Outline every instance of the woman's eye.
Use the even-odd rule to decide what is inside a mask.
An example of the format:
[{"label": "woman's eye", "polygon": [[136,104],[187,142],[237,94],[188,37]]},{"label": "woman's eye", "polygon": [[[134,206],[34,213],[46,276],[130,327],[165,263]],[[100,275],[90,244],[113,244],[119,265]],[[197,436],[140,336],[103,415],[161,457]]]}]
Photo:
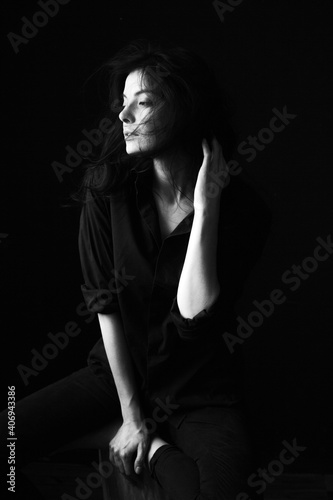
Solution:
[{"label": "woman's eye", "polygon": [[150,106],[152,105],[152,101],[141,101],[140,100],[139,105],[143,105],[144,107],[146,106]]}]

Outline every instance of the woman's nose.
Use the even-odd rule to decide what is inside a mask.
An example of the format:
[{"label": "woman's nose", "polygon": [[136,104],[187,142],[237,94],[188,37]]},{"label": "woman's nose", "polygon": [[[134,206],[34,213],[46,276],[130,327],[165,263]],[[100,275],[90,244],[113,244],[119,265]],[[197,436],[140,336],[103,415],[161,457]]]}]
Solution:
[{"label": "woman's nose", "polygon": [[129,123],[133,123],[135,119],[134,118],[133,114],[127,106],[124,106],[122,110],[119,114],[119,118],[122,122]]}]

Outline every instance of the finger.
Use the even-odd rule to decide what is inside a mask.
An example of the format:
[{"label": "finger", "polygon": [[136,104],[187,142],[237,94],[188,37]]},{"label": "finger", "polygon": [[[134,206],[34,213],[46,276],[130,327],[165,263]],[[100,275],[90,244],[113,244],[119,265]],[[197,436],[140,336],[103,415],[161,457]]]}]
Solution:
[{"label": "finger", "polygon": [[202,141],[202,143],[203,153],[205,157],[209,156],[211,153],[211,151],[208,144],[207,140],[204,138]]},{"label": "finger", "polygon": [[225,159],[221,147],[219,162],[219,176],[221,180],[224,184],[223,183],[223,188],[224,188],[228,185],[230,181],[229,168],[227,163]]},{"label": "finger", "polygon": [[216,170],[214,171],[218,171],[220,163],[220,154],[222,149],[220,144],[215,135],[214,135],[212,139],[212,152],[211,156],[212,162],[212,168]]},{"label": "finger", "polygon": [[213,151],[215,154],[215,158],[216,156],[217,160],[220,160],[220,155],[222,151],[222,147],[218,140],[217,139],[215,135],[213,138],[212,145],[213,143]]},{"label": "finger", "polygon": [[131,475],[133,472],[133,463],[132,456],[126,455],[125,454],[122,458],[123,469],[124,469],[126,475]]},{"label": "finger", "polygon": [[115,464],[114,455],[114,451],[111,445],[111,442],[109,445],[109,458],[110,462],[114,465],[117,465]]},{"label": "finger", "polygon": [[222,147],[220,150],[220,163],[221,167],[220,167],[227,175],[229,172],[229,167],[227,163],[223,154]]},{"label": "finger", "polygon": [[226,161],[223,154],[223,150],[221,145],[215,135],[213,138],[213,151],[215,155],[215,160],[216,161],[212,162],[211,169],[219,178],[219,183],[222,189],[228,185],[229,181],[229,169]]},{"label": "finger", "polygon": [[137,456],[134,465],[134,469],[136,474],[140,474],[142,470],[145,456],[146,454],[146,447],[143,443],[139,443],[137,451]]},{"label": "finger", "polygon": [[212,141],[213,145],[213,149],[214,157],[216,158],[216,162],[215,166],[219,169],[221,169],[225,167],[225,162],[223,154],[222,147],[218,140],[217,140],[216,136],[214,136]]},{"label": "finger", "polygon": [[110,443],[109,456],[110,462],[122,473],[124,473],[124,470],[123,463],[119,455],[119,453],[118,451],[114,449],[114,448]]},{"label": "finger", "polygon": [[202,143],[203,155],[203,161],[201,167],[202,173],[201,171],[202,176],[203,174],[209,167],[212,161],[212,153],[209,147],[208,143],[206,139],[203,139]]},{"label": "finger", "polygon": [[214,136],[212,140],[212,145],[211,164],[211,170],[214,172],[218,172],[219,166],[220,145],[219,144],[215,136]]},{"label": "finger", "polygon": [[119,455],[115,455],[114,459],[115,465],[121,474],[124,474],[125,472],[124,464],[123,461]]}]

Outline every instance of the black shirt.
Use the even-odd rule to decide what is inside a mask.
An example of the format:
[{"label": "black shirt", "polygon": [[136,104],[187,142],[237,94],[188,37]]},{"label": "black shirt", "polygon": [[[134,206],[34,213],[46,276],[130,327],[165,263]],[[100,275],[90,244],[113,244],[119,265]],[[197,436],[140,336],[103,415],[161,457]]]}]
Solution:
[{"label": "black shirt", "polygon": [[[106,197],[94,197],[82,207],[79,235],[79,247],[84,283],[81,288],[89,311],[103,313],[120,312],[128,345],[132,357],[143,406],[148,413],[156,404],[156,399],[170,401],[179,409],[175,413],[181,414],[191,409],[207,406],[233,405],[241,399],[241,352],[230,352],[222,336],[224,332],[235,333],[235,302],[240,296],[245,279],[260,254],[267,235],[268,221],[266,206],[247,184],[235,177],[222,192],[218,232],[217,267],[221,291],[217,300],[208,310],[204,310],[191,319],[182,318],[176,300],[178,284],[185,257],[193,219],[193,211],[185,217],[169,236],[162,240],[159,228],[158,215],[152,191],[152,169],[145,172],[133,174],[124,192]],[[90,365],[110,370],[101,338],[88,357]]]}]

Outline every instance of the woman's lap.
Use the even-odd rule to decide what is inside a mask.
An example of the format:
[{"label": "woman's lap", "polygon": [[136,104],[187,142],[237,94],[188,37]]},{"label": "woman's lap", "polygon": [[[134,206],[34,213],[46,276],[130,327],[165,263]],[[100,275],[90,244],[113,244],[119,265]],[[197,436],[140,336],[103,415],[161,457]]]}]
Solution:
[{"label": "woman's lap", "polygon": [[[20,466],[47,455],[70,442],[115,420],[120,416],[120,407],[117,392],[110,374],[95,374],[90,368],[86,367],[36,392],[17,402],[16,410],[16,438],[21,451],[18,455]],[[246,479],[251,467],[251,449],[248,434],[240,411],[229,408],[205,408],[189,412],[178,427],[166,423],[161,426],[161,436],[176,446],[195,461],[200,479],[200,498],[210,500],[235,498],[242,490],[242,480]],[[7,433],[7,411],[0,413],[1,427],[1,434],[4,438]],[[5,444],[2,449],[6,449]]]},{"label": "woman's lap", "polygon": [[249,435],[242,412],[237,409],[227,408],[214,408],[209,407],[189,412],[178,428],[169,427],[168,436],[170,441],[196,462],[200,479],[200,495],[198,499],[216,500],[235,499],[245,485],[247,477],[251,471],[252,461],[252,449]]}]

